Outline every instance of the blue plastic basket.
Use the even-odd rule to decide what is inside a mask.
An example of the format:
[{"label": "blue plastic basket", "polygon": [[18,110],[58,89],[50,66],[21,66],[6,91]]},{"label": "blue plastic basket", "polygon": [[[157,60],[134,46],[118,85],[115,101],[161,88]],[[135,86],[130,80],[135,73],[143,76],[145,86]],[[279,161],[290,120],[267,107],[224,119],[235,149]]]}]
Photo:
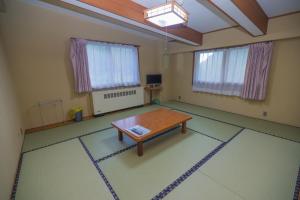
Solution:
[{"label": "blue plastic basket", "polygon": [[76,112],[75,115],[74,121],[78,122],[82,121],[82,114],[83,116],[82,111],[78,111],[80,112]]}]

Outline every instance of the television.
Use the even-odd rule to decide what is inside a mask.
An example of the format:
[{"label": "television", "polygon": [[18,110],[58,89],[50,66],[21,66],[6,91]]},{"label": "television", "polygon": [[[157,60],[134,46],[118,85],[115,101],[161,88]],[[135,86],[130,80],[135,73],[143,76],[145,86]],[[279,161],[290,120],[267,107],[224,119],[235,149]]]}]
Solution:
[{"label": "television", "polygon": [[160,85],[162,81],[162,79],[161,74],[150,74],[146,75],[146,84],[151,85]]}]

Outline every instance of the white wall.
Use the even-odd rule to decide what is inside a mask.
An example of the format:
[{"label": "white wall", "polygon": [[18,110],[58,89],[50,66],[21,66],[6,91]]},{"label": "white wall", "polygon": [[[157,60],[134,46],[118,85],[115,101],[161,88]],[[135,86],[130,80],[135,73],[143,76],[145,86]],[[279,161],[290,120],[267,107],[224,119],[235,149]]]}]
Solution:
[{"label": "white wall", "polygon": [[[171,99],[175,99],[178,100],[178,96],[181,96],[181,101],[189,103],[236,113],[249,116],[292,125],[300,127],[300,77],[299,79],[300,71],[300,37],[298,38],[275,41],[274,44],[272,60],[267,90],[267,95],[265,101],[250,101],[235,97],[198,92],[192,92],[193,53],[181,53],[170,55],[170,66],[169,70],[172,78],[171,87]],[[265,111],[269,114],[265,117],[261,114]]]},{"label": "white wall", "polygon": [[20,132],[20,130],[23,126],[21,118],[21,114],[19,110],[18,99],[16,94],[14,85],[12,82],[11,76],[6,58],[3,50],[2,41],[0,41],[0,199],[3,200],[9,199],[9,198],[14,180],[17,167],[22,144],[23,140],[23,136]]},{"label": "white wall", "polygon": [[[40,2],[32,1],[11,0],[7,2],[7,12],[1,17],[1,21],[5,43],[14,81],[16,85],[20,98],[22,113],[26,118],[25,124],[26,128],[31,128],[47,124],[50,120],[43,123],[41,119],[37,105],[38,102],[59,99],[63,99],[64,114],[63,119],[68,120],[68,112],[72,107],[77,106],[83,107],[85,116],[92,115],[91,104],[91,100],[89,95],[78,95],[74,93],[73,78],[73,74],[69,57],[69,37],[75,37],[105,41],[135,44],[140,45],[139,52],[141,76],[144,85],[146,74],[159,72],[160,54],[160,40],[151,36],[143,34],[139,32],[115,25],[60,8]],[[44,112],[45,118],[51,119],[52,113]],[[145,100],[146,104],[149,98],[146,94]]]},{"label": "white wall", "polygon": [[[269,20],[268,30],[266,35],[255,37],[251,36],[240,28],[231,28],[210,33],[204,34],[202,46],[192,46],[175,42],[169,43],[168,53],[169,60],[160,68],[164,75],[170,77],[168,95],[169,99],[173,99],[178,100],[178,96],[182,97],[181,101],[203,106],[213,108],[277,122],[288,124],[300,127],[300,91],[298,88],[300,85],[299,73],[300,75],[300,61],[299,57],[300,53],[300,13],[297,13],[289,15],[275,18]],[[268,86],[267,97],[265,101],[247,101],[236,97],[232,97],[221,95],[215,95],[207,93],[196,93],[192,92],[193,51],[196,50],[225,47],[233,45],[238,45],[263,41],[274,40],[275,42]],[[268,112],[268,116],[263,118],[262,114],[264,111]]]}]

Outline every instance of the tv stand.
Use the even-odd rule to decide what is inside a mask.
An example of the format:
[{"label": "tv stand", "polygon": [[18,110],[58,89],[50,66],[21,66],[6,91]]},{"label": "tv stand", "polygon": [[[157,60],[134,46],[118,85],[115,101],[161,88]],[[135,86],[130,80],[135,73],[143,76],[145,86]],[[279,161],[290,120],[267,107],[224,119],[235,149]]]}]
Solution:
[{"label": "tv stand", "polygon": [[157,86],[150,85],[152,86],[148,85],[143,88],[147,91],[149,91],[150,95],[150,104],[152,104],[152,99],[153,93],[152,95],[153,91],[160,91],[162,89],[161,85],[155,85]]}]

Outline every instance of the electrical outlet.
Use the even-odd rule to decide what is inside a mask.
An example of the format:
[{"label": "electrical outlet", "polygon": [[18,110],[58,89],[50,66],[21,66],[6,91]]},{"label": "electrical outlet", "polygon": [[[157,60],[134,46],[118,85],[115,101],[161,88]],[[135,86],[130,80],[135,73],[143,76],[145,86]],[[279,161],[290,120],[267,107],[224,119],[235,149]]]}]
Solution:
[{"label": "electrical outlet", "polygon": [[267,111],[263,111],[262,114],[263,117],[267,117],[268,114]]}]

